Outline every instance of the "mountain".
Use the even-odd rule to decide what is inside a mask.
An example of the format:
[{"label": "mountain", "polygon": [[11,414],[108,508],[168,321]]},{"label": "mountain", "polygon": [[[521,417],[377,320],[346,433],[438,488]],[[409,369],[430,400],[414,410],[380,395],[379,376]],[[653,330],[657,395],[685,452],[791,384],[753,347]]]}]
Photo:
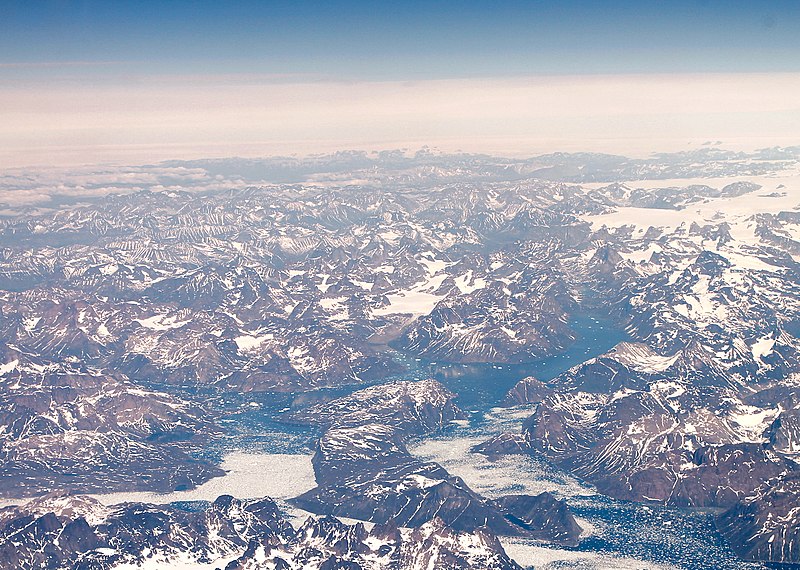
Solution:
[{"label": "mountain", "polygon": [[189,405],[166,394],[139,388],[122,375],[112,375],[78,364],[43,364],[7,346],[0,346],[6,363],[0,367],[0,432],[3,436],[0,446],[0,494],[13,497],[30,496],[57,489],[85,492],[104,492],[130,490],[168,491],[190,488],[224,472],[208,462],[195,459],[190,455],[220,431],[200,405]]},{"label": "mountain", "polygon": [[795,473],[788,477],[766,481],[750,496],[738,502],[717,517],[716,524],[721,533],[737,552],[744,558],[750,560],[760,560],[778,563],[797,562],[800,558],[800,523],[797,506],[800,499],[800,475]]},{"label": "mountain", "polygon": [[506,497],[493,501],[482,497],[470,489],[461,478],[452,476],[438,464],[422,462],[407,452],[406,443],[411,436],[430,433],[465,415],[452,402],[454,395],[437,382],[429,380],[414,383],[404,382],[374,386],[291,415],[292,421],[304,421],[322,425],[327,429],[317,442],[313,462],[317,487],[290,501],[303,510],[384,524],[389,523],[416,528],[437,518],[454,530],[470,532],[485,526],[495,534],[511,536],[529,536],[570,545],[577,544],[581,531],[567,505],[546,493],[537,497],[522,496]]},{"label": "mountain", "polygon": [[780,414],[780,408],[753,406],[753,396],[747,398],[730,384],[726,369],[716,366],[716,360],[697,343],[669,356],[659,355],[644,345],[624,342],[607,353],[570,369],[545,386],[524,378],[507,396],[511,401],[530,400],[539,402],[533,415],[525,421],[521,438],[504,437],[476,448],[491,455],[512,452],[538,453],[593,484],[603,493],[625,500],[652,501],[679,506],[708,507],[728,507],[743,497],[752,495],[763,481],[799,472],[800,467],[781,447],[775,448],[766,435]]},{"label": "mountain", "polygon": [[335,569],[453,569],[485,568],[493,570],[519,570],[519,566],[510,560],[495,537],[482,529],[469,534],[453,531],[436,520],[412,531],[391,525],[375,526],[368,532],[362,523],[347,525],[331,517],[309,518],[297,529],[293,528],[274,502],[268,499],[242,501],[229,496],[221,496],[208,506],[194,506],[191,510],[130,502],[111,509],[81,496],[51,496],[22,507],[0,508],[0,567],[27,568],[44,567],[58,569],[88,568],[103,569],[131,567],[152,568],[180,564],[197,568],[222,568],[233,570],[265,568],[330,570]]},{"label": "mountain", "polygon": [[[408,445],[457,426],[479,431],[500,416],[456,392],[472,387],[426,380],[440,366],[486,365],[483,390],[522,378],[502,402],[509,417],[528,416],[523,425],[474,448],[487,455],[528,454],[592,484],[610,498],[680,507],[718,507],[717,528],[748,559],[797,564],[792,509],[800,440],[800,233],[797,147],[741,153],[709,148],[637,159],[590,153],[559,153],[524,159],[433,152],[343,153],[305,158],[175,161],[136,170],[151,173],[152,184],[119,180],[81,187],[88,174],[66,171],[49,204],[9,203],[0,216],[0,462],[2,497],[41,497],[49,490],[80,492],[184,489],[223,473],[208,458],[250,446],[281,452],[311,447],[317,486],[291,501],[317,514],[377,522],[382,534],[373,536],[324,517],[312,534],[343,537],[339,548],[325,542],[314,559],[288,531],[250,550],[250,536],[229,535],[231,563],[253,568],[272,555],[298,566],[304,556],[319,566],[369,565],[382,556],[363,549],[390,539],[390,563],[424,564],[423,550],[446,544],[432,565],[505,564],[490,534],[575,546],[581,531],[572,513],[573,498],[508,490],[485,497],[443,466],[411,456]],[[227,509],[220,504],[209,511],[148,506],[136,508],[177,524],[183,541],[212,535],[195,513]],[[32,173],[12,180],[26,193],[38,192],[53,175]],[[37,536],[47,536],[67,518],[33,515]],[[55,545],[24,556],[72,560]],[[490,558],[469,560],[470,544]],[[602,538],[580,546],[597,550]]]}]

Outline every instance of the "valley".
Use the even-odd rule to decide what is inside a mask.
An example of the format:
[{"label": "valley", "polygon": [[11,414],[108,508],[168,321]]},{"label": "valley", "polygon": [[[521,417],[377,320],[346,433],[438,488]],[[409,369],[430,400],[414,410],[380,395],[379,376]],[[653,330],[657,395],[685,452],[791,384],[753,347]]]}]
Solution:
[{"label": "valley", "polygon": [[[433,540],[444,544],[438,563],[499,568],[704,568],[710,555],[722,569],[800,564],[800,526],[796,518],[800,401],[800,232],[800,150],[772,148],[749,154],[710,149],[639,159],[589,154],[547,155],[524,161],[476,155],[346,154],[279,163],[299,180],[268,184],[263,179],[278,163],[253,161],[236,188],[132,188],[45,211],[24,207],[0,221],[0,474],[0,556],[25,566],[47,558],[55,569],[85,562],[108,569],[188,556],[188,562],[248,569],[263,564],[357,564],[364,568],[392,567]],[[145,551],[119,547],[143,527],[142,511],[165,533]],[[163,169],[198,169],[210,176],[242,167],[241,161],[162,164]],[[14,553],[14,535],[34,526],[42,549]],[[51,540],[69,526],[75,548],[57,548]],[[200,537],[203,549],[190,551],[175,535]],[[236,517],[245,517],[256,531],[241,533]]]}]

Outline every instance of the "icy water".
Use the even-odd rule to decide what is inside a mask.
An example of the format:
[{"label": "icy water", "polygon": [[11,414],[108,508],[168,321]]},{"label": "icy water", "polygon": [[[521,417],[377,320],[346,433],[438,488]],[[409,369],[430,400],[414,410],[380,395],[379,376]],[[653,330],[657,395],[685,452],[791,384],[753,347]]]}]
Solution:
[{"label": "icy water", "polygon": [[542,381],[548,381],[574,366],[606,352],[625,339],[626,335],[613,324],[611,320],[598,314],[591,313],[580,316],[573,321],[572,327],[578,334],[577,340],[565,352],[527,364],[519,365],[463,364],[418,362],[417,375],[432,376],[458,395],[457,403],[463,410],[476,413],[478,421],[483,413],[499,404],[508,392],[519,380],[528,376],[533,376]]},{"label": "icy water", "polygon": [[[465,364],[437,363],[397,354],[397,358],[408,370],[402,375],[386,379],[382,382],[397,379],[419,380],[433,377],[457,395],[457,403],[460,408],[470,413],[474,422],[482,421],[485,412],[496,406],[520,379],[532,375],[545,382],[571,367],[608,350],[625,338],[625,334],[615,328],[609,319],[595,314],[588,314],[574,320],[573,327],[579,334],[577,341],[563,353],[524,365]],[[282,413],[315,401],[322,401],[341,396],[363,388],[366,383],[297,394],[251,393],[227,393],[213,403],[224,412],[222,423],[226,430],[226,437],[219,445],[209,451],[209,457],[219,458],[229,448],[267,453],[307,453],[317,433],[313,428],[282,423],[279,418]]]},{"label": "icy water", "polygon": [[418,441],[410,446],[411,453],[423,460],[438,462],[452,474],[459,476],[476,492],[491,498],[507,494],[536,494],[547,491],[567,501],[585,532],[585,536],[578,548],[564,548],[518,539],[504,539],[503,543],[518,562],[539,568],[622,569],[656,569],[677,568],[691,570],[719,569],[724,570],[763,568],[757,564],[748,564],[740,561],[720,539],[713,527],[713,512],[650,506],[616,500],[597,494],[593,488],[541,458],[524,456],[509,456],[493,459],[469,452],[472,446],[502,431],[519,431],[522,420],[532,412],[533,407],[487,410],[483,421],[464,427],[454,427],[437,436]]},{"label": "icy water", "polygon": [[533,406],[504,409],[497,407],[509,389],[525,376],[533,376],[545,382],[572,367],[607,351],[627,337],[612,322],[597,315],[589,314],[574,322],[580,337],[565,353],[523,366],[473,365],[419,363],[420,371],[429,373],[458,395],[458,405],[471,414],[470,426],[454,426],[442,434],[423,440],[411,446],[412,453],[425,460],[437,461],[452,474],[460,476],[476,491],[488,497],[514,493],[536,494],[547,490],[567,501],[587,535],[578,548],[568,549],[520,540],[504,540],[507,550],[522,564],[529,564],[536,568],[625,569],[667,569],[706,570],[711,568],[725,570],[765,568],[759,564],[744,563],[723,543],[713,526],[713,512],[649,506],[615,500],[596,493],[594,489],[543,459],[531,457],[509,456],[494,460],[469,452],[472,446],[505,431],[519,433],[523,420],[533,412]]},{"label": "icy water", "polygon": [[[538,493],[548,490],[567,501],[587,534],[578,548],[563,548],[517,539],[503,539],[508,552],[523,565],[540,569],[671,569],[702,570],[713,568],[724,570],[764,568],[737,559],[714,531],[712,512],[653,507],[613,500],[598,494],[590,487],[542,459],[531,457],[511,456],[492,461],[469,451],[472,446],[503,431],[519,432],[523,419],[532,413],[532,406],[509,409],[496,408],[509,389],[524,377],[532,375],[545,382],[573,366],[607,351],[626,337],[606,318],[596,314],[586,314],[573,322],[579,338],[565,353],[524,365],[487,365],[438,363],[398,355],[409,371],[398,378],[412,379],[436,378],[457,395],[457,404],[471,415],[468,426],[454,426],[435,436],[411,444],[411,452],[426,460],[437,461],[453,474],[461,477],[476,491],[488,497],[511,493]],[[290,425],[280,421],[280,414],[308,402],[333,398],[363,387],[359,385],[299,394],[227,394],[216,403],[225,412],[222,422],[227,435],[206,453],[208,458],[219,460],[233,452],[269,455],[277,459],[288,454],[310,456],[317,431],[312,428]]]}]

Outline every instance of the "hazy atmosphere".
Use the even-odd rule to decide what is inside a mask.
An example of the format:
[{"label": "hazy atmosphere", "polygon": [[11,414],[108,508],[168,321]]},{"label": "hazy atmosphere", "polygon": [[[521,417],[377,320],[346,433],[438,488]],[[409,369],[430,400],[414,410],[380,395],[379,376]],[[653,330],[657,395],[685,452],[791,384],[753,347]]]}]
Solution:
[{"label": "hazy atmosphere", "polygon": [[430,145],[449,151],[489,152],[519,156],[559,150],[585,150],[645,155],[653,151],[684,150],[719,140],[724,148],[755,148],[792,143],[800,134],[800,63],[800,8],[796,2],[696,2],[410,2],[378,8],[370,2],[202,2],[138,3],[76,2],[5,3],[0,24],[0,163],[6,167],[36,164],[83,164],[97,162],[137,162],[190,157],[328,152],[343,148],[369,150]]}]

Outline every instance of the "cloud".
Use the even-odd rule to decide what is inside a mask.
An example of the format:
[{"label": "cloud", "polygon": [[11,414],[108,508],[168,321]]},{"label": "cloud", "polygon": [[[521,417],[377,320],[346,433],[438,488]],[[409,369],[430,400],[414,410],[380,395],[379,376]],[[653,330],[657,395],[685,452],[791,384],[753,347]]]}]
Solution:
[{"label": "cloud", "polygon": [[211,177],[205,170],[197,168],[154,166],[69,167],[27,168],[8,169],[0,174],[0,203],[9,206],[11,211],[17,208],[35,205],[46,205],[55,198],[77,200],[105,196],[109,194],[125,194],[147,189],[154,191],[176,190],[195,191],[238,187],[242,183]]},{"label": "cloud", "polygon": [[756,147],[800,142],[800,73],[734,74],[552,76],[500,79],[468,79],[368,82],[314,81],[301,78],[276,81],[258,76],[232,81],[230,77],[142,78],[114,84],[0,87],[0,120],[5,127],[0,135],[0,166],[55,162],[74,163],[151,160],[211,156],[322,152],[342,148],[386,148],[430,144],[444,149],[527,154],[557,150],[600,150],[638,154],[683,148],[691,141],[719,139]]}]

